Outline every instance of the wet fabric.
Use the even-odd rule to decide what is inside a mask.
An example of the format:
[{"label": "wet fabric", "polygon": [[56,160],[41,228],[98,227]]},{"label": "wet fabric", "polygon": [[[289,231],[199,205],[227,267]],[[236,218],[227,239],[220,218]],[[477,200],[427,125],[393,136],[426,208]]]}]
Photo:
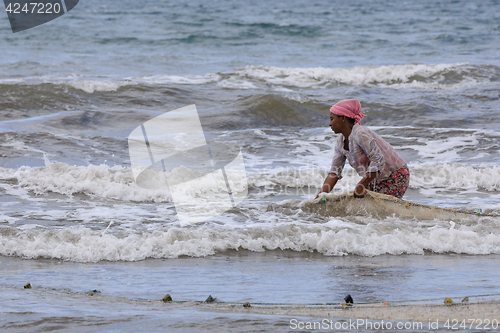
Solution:
[{"label": "wet fabric", "polygon": [[357,172],[362,177],[371,172],[377,172],[377,176],[374,181],[378,183],[388,178],[392,173],[406,165],[406,163],[400,155],[395,151],[393,147],[373,131],[360,125],[355,124],[349,137],[349,150],[344,150],[344,136],[340,133],[335,146],[335,153],[329,173],[334,174],[341,178],[346,159]]},{"label": "wet fabric", "polygon": [[386,179],[378,183],[373,182],[368,185],[367,189],[375,192],[390,195],[398,198],[402,198],[406,191],[409,185],[410,173],[408,168],[406,165],[400,169],[395,171]]}]

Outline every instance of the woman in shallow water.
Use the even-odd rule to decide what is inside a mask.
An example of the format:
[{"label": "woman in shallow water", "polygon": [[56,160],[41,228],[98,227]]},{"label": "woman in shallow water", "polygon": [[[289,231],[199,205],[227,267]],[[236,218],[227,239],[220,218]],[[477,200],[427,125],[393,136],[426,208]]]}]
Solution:
[{"label": "woman in shallow water", "polygon": [[334,187],[338,180],[342,178],[342,172],[346,159],[362,178],[356,186],[354,192],[354,197],[363,197],[366,192],[365,188],[372,191],[402,198],[408,188],[410,174],[406,163],[400,155],[396,152],[392,146],[371,130],[359,124],[364,115],[361,111],[361,106],[358,100],[353,99],[338,102],[330,110],[330,121],[329,125],[336,134],[340,133],[335,146],[335,153],[330,171],[322,187],[321,192],[329,193]]}]

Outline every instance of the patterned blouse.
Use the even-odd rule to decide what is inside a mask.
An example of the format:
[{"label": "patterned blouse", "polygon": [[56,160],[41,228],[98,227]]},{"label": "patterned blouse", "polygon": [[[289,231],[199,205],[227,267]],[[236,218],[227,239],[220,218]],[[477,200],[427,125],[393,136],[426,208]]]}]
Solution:
[{"label": "patterned blouse", "polygon": [[374,181],[378,183],[388,178],[393,171],[401,169],[407,164],[400,155],[396,152],[392,146],[371,130],[358,124],[355,124],[349,137],[349,151],[344,149],[344,136],[340,133],[335,148],[335,155],[333,159],[331,168],[329,173],[337,175],[340,180],[341,176],[346,159],[347,159],[352,167],[363,177],[370,172],[377,172],[378,174]]}]

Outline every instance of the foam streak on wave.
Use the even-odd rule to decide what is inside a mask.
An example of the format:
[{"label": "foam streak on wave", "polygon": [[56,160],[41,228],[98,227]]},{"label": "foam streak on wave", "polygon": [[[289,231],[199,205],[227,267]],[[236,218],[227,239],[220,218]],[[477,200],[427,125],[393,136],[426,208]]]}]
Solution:
[{"label": "foam streak on wave", "polygon": [[[411,181],[410,186],[414,188],[420,188],[431,187],[455,189],[480,189],[492,192],[496,192],[500,191],[500,168],[495,166],[491,167],[476,167],[464,164],[456,163],[450,163],[446,164],[422,164],[410,168],[411,174]],[[297,187],[314,186],[320,184],[326,175],[327,170],[322,169],[288,168],[277,169],[276,172],[263,173],[256,175],[252,175],[250,179],[250,185],[254,187],[271,186],[280,186]],[[349,168],[343,172],[344,182],[354,186],[359,180],[359,176],[354,170]]]},{"label": "foam streak on wave", "polygon": [[[39,195],[43,195],[51,192],[71,196],[79,192],[94,197],[139,202],[171,202],[171,197],[165,190],[168,186],[162,176],[161,172],[151,174],[151,182],[157,184],[156,188],[145,189],[134,183],[130,167],[101,165],[73,166],[63,163],[55,163],[47,162],[46,167],[32,167],[24,166],[17,169],[0,168],[0,178],[16,180],[19,187]],[[500,168],[495,166],[489,167],[478,167],[457,163],[447,164],[422,164],[411,167],[411,188],[471,189],[478,189],[493,192],[500,192]],[[323,181],[327,170],[319,168],[301,168],[289,167],[283,168],[264,169],[249,175],[248,180],[250,188],[285,187],[297,188],[310,186],[315,187]],[[360,179],[353,169],[346,169],[344,173],[344,181],[338,186],[347,186],[341,190],[348,190]]]},{"label": "foam streak on wave", "polygon": [[493,254],[500,254],[500,234],[483,230],[484,226],[461,226],[456,228],[454,223],[430,227],[415,227],[400,225],[396,228],[383,227],[382,223],[391,223],[384,221],[360,226],[352,223],[347,229],[344,222],[341,228],[337,228],[326,225],[321,226],[300,226],[292,224],[263,228],[236,229],[236,230],[199,228],[193,229],[173,227],[167,230],[130,234],[120,237],[109,233],[97,232],[87,228],[68,228],[61,230],[29,230],[13,232],[3,228],[0,234],[0,255],[17,256],[31,259],[43,257],[82,262],[111,261],[135,261],[150,258],[175,258],[183,256],[201,257],[233,249],[244,249],[254,251],[276,250],[313,251],[332,256],[340,256],[351,254],[366,256],[412,254],[424,254],[427,250],[434,253]]},{"label": "foam streak on wave", "polygon": [[170,202],[171,200],[169,193],[161,189],[154,190],[141,188],[135,184],[130,168],[118,166],[111,167],[107,165],[72,166],[62,163],[51,163],[46,161],[47,165],[44,167],[33,167],[24,166],[17,169],[12,169],[0,168],[0,178],[17,180],[17,185],[38,195],[43,195],[51,192],[71,196],[78,193],[82,193],[93,197],[97,197],[105,199],[114,199],[127,201],[164,202]]},{"label": "foam streak on wave", "polygon": [[[429,65],[419,64],[376,66],[356,67],[347,69],[343,68],[283,68],[268,66],[248,66],[236,73],[240,76],[273,84],[287,86],[292,86],[302,88],[308,88],[323,85],[330,83],[348,85],[370,85],[375,84],[396,85],[409,84],[409,87],[416,87],[415,85],[418,81],[421,85],[416,88],[443,88],[449,85],[446,81],[446,74],[452,72],[461,76],[461,80],[457,83],[466,86],[476,85],[480,78],[474,76],[469,65],[460,63],[456,64],[441,64]],[[450,86],[455,88],[459,86],[455,85]]]},{"label": "foam streak on wave", "polygon": [[487,191],[496,192],[500,191],[500,168],[495,166],[491,167],[474,167],[469,165],[453,163],[454,164],[426,164],[417,166],[413,168],[412,179],[412,186],[417,187],[443,187],[455,189],[483,189]]},{"label": "foam streak on wave", "polygon": [[106,92],[115,91],[122,87],[126,86],[135,85],[136,83],[131,82],[122,80],[118,81],[114,81],[108,80],[104,81],[88,80],[83,80],[79,81],[72,81],[63,83],[74,88],[82,90],[87,93],[92,93],[102,91]]},{"label": "foam streak on wave", "polygon": [[286,87],[299,88],[316,88],[325,86],[329,84],[340,85],[380,85],[398,88],[437,89],[455,89],[475,86],[479,84],[489,83],[491,78],[498,76],[499,69],[492,66],[475,66],[464,63],[454,64],[414,64],[358,67],[350,68],[286,68],[271,66],[250,65],[240,69],[236,69],[232,72],[216,73],[208,73],[204,75],[192,76],[175,76],[163,75],[146,77],[126,78],[132,82],[152,84],[186,84],[197,85],[217,82],[221,87],[243,89],[256,88],[258,83],[272,86],[277,89],[284,89],[288,91]]},{"label": "foam streak on wave", "polygon": [[34,77],[24,78],[0,78],[0,84],[12,85],[21,84],[39,84],[46,83],[66,85],[90,94],[96,92],[110,92],[115,91],[122,87],[138,85],[147,86],[180,85],[187,85],[200,86],[210,84],[216,84],[220,87],[234,89],[258,89],[260,85],[267,89],[271,86],[278,91],[288,91],[299,88],[309,89],[320,88],[331,85],[337,86],[342,85],[356,86],[363,85],[374,85],[395,88],[430,89],[452,89],[472,87],[482,84],[491,84],[500,73],[500,68],[493,66],[471,65],[465,63],[453,64],[406,64],[375,66],[365,66],[349,68],[328,68],[322,67],[308,68],[292,67],[288,68],[271,66],[249,65],[245,67],[223,72],[192,75],[173,75],[166,73],[151,76],[109,77],[87,78],[76,74],[65,77],[53,76]]}]

